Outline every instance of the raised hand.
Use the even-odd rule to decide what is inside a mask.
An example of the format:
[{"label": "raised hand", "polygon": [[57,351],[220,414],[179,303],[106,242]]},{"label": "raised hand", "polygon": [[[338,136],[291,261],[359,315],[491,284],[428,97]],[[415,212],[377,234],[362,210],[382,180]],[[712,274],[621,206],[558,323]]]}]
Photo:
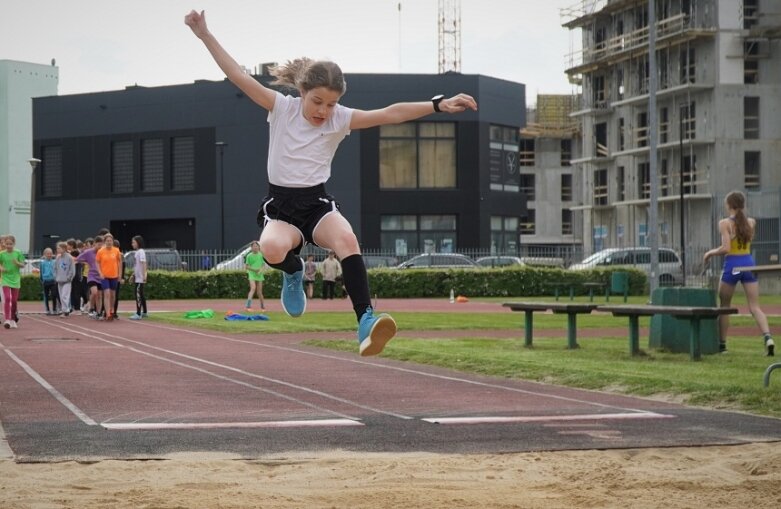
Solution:
[{"label": "raised hand", "polygon": [[439,103],[439,107],[442,112],[455,113],[465,111],[466,109],[477,110],[477,104],[473,97],[462,93],[460,93],[455,96],[443,100]]},{"label": "raised hand", "polygon": [[184,21],[186,25],[190,27],[193,32],[197,37],[201,38],[208,33],[208,30],[205,15],[205,11],[198,12],[191,9],[190,13],[185,16]]}]

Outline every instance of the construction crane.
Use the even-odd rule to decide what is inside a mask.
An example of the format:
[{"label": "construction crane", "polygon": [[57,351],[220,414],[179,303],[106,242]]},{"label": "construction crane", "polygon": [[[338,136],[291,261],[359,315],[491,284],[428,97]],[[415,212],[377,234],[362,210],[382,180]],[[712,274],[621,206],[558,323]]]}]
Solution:
[{"label": "construction crane", "polygon": [[460,0],[438,0],[438,71],[440,74],[448,72],[461,72],[461,4]]}]

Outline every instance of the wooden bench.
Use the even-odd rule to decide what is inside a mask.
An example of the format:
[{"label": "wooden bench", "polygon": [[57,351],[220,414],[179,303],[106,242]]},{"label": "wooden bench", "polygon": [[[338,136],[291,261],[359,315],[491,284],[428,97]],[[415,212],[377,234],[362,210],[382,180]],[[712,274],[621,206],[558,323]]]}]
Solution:
[{"label": "wooden bench", "polygon": [[579,348],[577,341],[577,327],[576,323],[578,314],[590,314],[593,310],[597,308],[597,304],[563,303],[529,302],[509,302],[502,305],[514,311],[521,311],[525,313],[525,338],[524,345],[531,348],[533,341],[533,313],[536,311],[546,311],[550,310],[557,314],[567,314],[568,332],[567,330],[568,348],[573,349]]},{"label": "wooden bench", "polygon": [[593,302],[594,292],[595,288],[600,290],[605,289],[605,295],[606,301],[609,301],[610,293],[609,284],[602,282],[585,282],[581,284],[588,289],[589,297],[589,302]]},{"label": "wooden bench", "polygon": [[781,264],[775,264],[773,265],[765,265],[749,266],[737,267],[733,268],[733,272],[737,273],[742,272],[752,272],[766,274],[770,274],[781,275]]},{"label": "wooden bench", "polygon": [[574,296],[575,288],[578,283],[572,282],[549,282],[544,285],[553,288],[554,292],[554,299],[558,302],[560,297],[561,289],[567,289],[568,291],[570,301],[574,300]]},{"label": "wooden bench", "polygon": [[624,316],[629,318],[629,347],[630,355],[637,355],[639,351],[639,316],[651,316],[659,314],[667,314],[682,320],[687,320],[690,324],[690,360],[700,360],[701,356],[700,339],[700,319],[716,318],[721,315],[735,314],[739,311],[735,308],[705,307],[693,307],[658,305],[605,305],[597,307],[597,311],[609,312],[616,316]]}]

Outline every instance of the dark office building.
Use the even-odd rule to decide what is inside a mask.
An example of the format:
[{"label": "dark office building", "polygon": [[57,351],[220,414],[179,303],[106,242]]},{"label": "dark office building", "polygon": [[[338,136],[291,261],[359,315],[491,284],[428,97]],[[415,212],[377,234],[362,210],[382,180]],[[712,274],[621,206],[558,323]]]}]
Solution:
[{"label": "dark office building", "polygon": [[[126,247],[134,234],[144,235],[148,247],[175,247],[179,249],[235,249],[258,237],[257,210],[267,187],[266,165],[268,144],[267,113],[228,82],[199,81],[192,84],[149,88],[136,86],[116,91],[34,99],[34,155],[43,161],[35,174],[35,251],[50,243],[51,236],[85,238],[107,225]],[[449,96],[462,91],[477,98],[479,111],[453,115],[435,114],[413,122],[352,132],[342,143],[334,159],[328,188],[341,204],[341,210],[353,226],[364,249],[409,252],[428,250],[447,251],[468,248],[511,248],[516,245],[518,220],[525,213],[518,172],[518,130],[525,122],[525,85],[482,76],[454,74],[436,75],[396,75],[356,74],[347,76],[348,90],[341,103],[358,109],[376,109],[398,101],[423,101],[440,92]]]}]

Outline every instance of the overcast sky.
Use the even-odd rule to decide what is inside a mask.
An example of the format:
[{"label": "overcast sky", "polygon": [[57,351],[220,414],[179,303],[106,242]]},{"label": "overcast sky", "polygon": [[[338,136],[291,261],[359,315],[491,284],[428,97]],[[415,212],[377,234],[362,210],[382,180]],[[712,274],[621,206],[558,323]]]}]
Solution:
[{"label": "overcast sky", "polygon": [[[112,0],[2,0],[0,7],[0,58],[46,64],[54,57],[59,68],[59,94],[69,94],[121,89],[128,85],[153,86],[186,83],[199,79],[221,79],[223,75],[200,42],[182,22],[189,9],[205,10],[210,30],[240,64],[252,68],[264,62],[280,62],[300,56],[335,60],[346,73],[434,73],[438,72],[437,0],[304,0],[282,1],[252,0],[135,0],[127,2]],[[564,72],[566,55],[579,35],[561,27],[560,8],[575,5],[578,0],[461,0],[462,73],[481,74],[527,84],[527,101],[533,104],[537,93],[572,93]]]}]

